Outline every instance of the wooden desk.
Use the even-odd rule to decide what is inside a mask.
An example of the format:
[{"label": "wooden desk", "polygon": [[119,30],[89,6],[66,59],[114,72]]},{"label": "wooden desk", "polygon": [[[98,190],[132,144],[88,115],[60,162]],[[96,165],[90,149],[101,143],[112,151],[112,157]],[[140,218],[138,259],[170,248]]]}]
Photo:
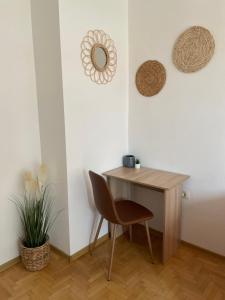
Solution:
[{"label": "wooden desk", "polygon": [[[175,254],[180,240],[181,212],[181,203],[182,183],[190,177],[182,174],[142,167],[141,169],[128,168],[121,167],[105,172],[104,174],[107,178],[108,184],[111,189],[111,179],[115,179],[130,183],[131,188],[133,184],[145,187],[162,192],[164,196],[164,205],[163,228],[163,255],[162,259],[164,264],[169,258]],[[127,194],[127,198],[131,200],[132,189],[130,189]]]}]

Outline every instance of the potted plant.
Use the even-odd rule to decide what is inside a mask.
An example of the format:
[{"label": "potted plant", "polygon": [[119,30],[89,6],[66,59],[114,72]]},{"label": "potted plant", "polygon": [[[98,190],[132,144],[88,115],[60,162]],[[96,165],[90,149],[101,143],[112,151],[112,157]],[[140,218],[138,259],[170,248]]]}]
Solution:
[{"label": "potted plant", "polygon": [[13,201],[16,205],[18,210],[22,226],[22,236],[20,239],[20,251],[22,262],[27,270],[32,271],[42,270],[49,262],[50,256],[49,231],[54,223],[58,213],[54,217],[52,214],[52,199],[50,195],[49,186],[47,183],[47,169],[43,163],[39,169],[38,176],[34,179],[31,172],[25,172],[25,183],[24,181],[25,188],[24,195],[21,197],[14,197]]},{"label": "potted plant", "polygon": [[141,166],[140,161],[139,159],[136,159],[135,163],[135,167],[136,169],[140,169]]}]

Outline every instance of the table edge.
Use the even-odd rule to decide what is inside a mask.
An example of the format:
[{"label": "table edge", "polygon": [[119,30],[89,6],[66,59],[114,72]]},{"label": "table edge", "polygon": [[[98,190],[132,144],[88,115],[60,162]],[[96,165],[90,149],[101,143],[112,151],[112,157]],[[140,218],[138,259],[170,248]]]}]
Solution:
[{"label": "table edge", "polygon": [[[154,185],[144,184],[146,183],[137,182],[131,179],[129,179],[121,178],[111,174],[106,174],[112,171],[114,171],[118,169],[124,168],[126,168],[121,166],[117,168],[109,170],[110,171],[105,171],[102,175],[108,178],[112,178],[132,183],[146,187],[150,187],[158,189],[164,191],[169,190],[175,187],[180,185],[184,182],[190,178],[190,175],[183,174],[179,173],[172,172],[167,170],[153,169],[154,168],[142,167],[145,168],[152,169],[157,171],[168,172],[173,173],[177,175],[183,176],[183,180],[178,181],[177,184],[175,184],[170,187],[162,187]],[[129,169],[128,167],[127,169]]]}]

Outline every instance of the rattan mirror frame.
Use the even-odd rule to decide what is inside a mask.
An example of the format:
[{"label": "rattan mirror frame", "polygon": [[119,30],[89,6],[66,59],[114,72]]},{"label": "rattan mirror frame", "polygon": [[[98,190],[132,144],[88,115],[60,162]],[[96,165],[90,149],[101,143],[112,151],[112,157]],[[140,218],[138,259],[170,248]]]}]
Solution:
[{"label": "rattan mirror frame", "polygon": [[[81,58],[84,69],[85,74],[90,77],[92,81],[98,84],[106,84],[111,82],[116,72],[117,64],[117,52],[113,41],[108,34],[107,34],[102,30],[90,30],[83,39],[81,43]],[[101,48],[104,50],[106,57],[106,64],[102,68],[98,66],[95,60],[94,55],[96,48]]]}]

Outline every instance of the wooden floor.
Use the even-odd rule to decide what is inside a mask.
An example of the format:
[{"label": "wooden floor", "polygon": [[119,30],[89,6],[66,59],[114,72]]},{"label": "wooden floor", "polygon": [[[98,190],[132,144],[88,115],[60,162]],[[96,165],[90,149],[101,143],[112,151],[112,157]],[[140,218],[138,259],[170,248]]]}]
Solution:
[{"label": "wooden floor", "polygon": [[[173,258],[164,266],[159,263],[159,256],[156,257],[157,264],[152,265],[147,248],[141,245],[135,243],[131,243],[123,236],[116,240],[115,257],[111,282],[107,282],[106,276],[110,245],[109,241],[97,248],[92,258],[89,254],[69,264],[66,259],[53,252],[50,265],[40,272],[32,273],[26,272],[20,263],[4,272],[0,273],[0,299],[19,299],[24,300],[28,299],[77,300],[83,299],[110,300],[124,299],[129,300],[139,299],[146,300],[177,300],[225,300],[225,260],[200,250],[182,244],[175,258]],[[158,253],[159,244],[154,241],[154,252]]]}]

